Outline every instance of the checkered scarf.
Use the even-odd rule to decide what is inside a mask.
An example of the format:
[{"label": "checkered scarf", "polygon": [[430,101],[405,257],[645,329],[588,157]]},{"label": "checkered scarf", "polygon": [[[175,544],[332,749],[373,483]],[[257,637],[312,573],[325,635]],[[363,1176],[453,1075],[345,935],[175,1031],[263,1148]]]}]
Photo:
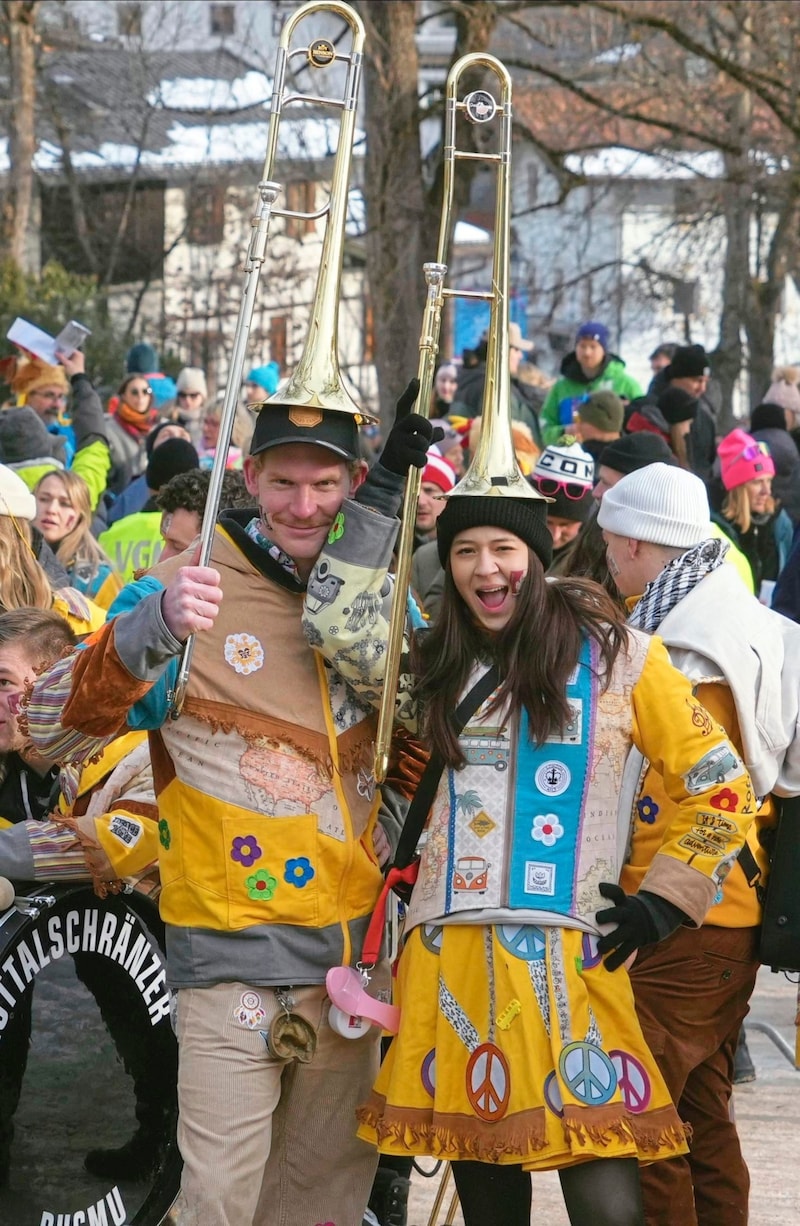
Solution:
[{"label": "checkered scarf", "polygon": [[631,626],[649,633],[654,633],[673,608],[688,595],[699,582],[722,564],[728,549],[728,544],[718,539],[709,538],[670,561],[657,577],[648,584],[641,598],[628,619]]}]

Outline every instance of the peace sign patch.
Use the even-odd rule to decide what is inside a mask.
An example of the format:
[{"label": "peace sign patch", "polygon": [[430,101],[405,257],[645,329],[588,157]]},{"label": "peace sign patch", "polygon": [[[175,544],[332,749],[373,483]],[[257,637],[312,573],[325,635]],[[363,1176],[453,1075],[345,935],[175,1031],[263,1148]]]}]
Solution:
[{"label": "peace sign patch", "polygon": [[540,927],[533,925],[501,925],[496,928],[497,937],[504,949],[515,957],[527,961],[541,961],[545,955],[545,934]]},{"label": "peace sign patch", "polygon": [[491,1122],[498,1120],[505,1115],[510,1097],[510,1075],[507,1062],[501,1051],[493,1043],[482,1043],[472,1052],[466,1069],[466,1090],[469,1101],[474,1111],[481,1119]]},{"label": "peace sign patch", "polygon": [[624,1050],[616,1049],[609,1053],[616,1072],[619,1088],[626,1107],[635,1114],[645,1111],[651,1099],[651,1081],[646,1069],[636,1057]]},{"label": "peace sign patch", "polygon": [[588,933],[584,933],[582,940],[582,969],[585,970],[593,969],[600,964],[602,959],[597,950],[597,943],[599,938],[592,934]]},{"label": "peace sign patch", "polygon": [[429,1050],[422,1063],[420,1072],[423,1086],[427,1093],[432,1097],[434,1096],[435,1086],[435,1070],[436,1050],[435,1047]]},{"label": "peace sign patch", "polygon": [[589,1106],[598,1106],[607,1103],[613,1096],[617,1087],[617,1077],[614,1065],[611,1060],[600,1048],[583,1041],[577,1041],[564,1046],[559,1059],[559,1066],[562,1080],[576,1099]]},{"label": "peace sign patch", "polygon": [[443,929],[441,925],[423,924],[421,927],[420,938],[424,947],[430,952],[438,956],[441,951]]},{"label": "peace sign patch", "polygon": [[544,1096],[547,1107],[559,1118],[563,1117],[563,1104],[555,1070],[551,1070],[544,1082]]}]

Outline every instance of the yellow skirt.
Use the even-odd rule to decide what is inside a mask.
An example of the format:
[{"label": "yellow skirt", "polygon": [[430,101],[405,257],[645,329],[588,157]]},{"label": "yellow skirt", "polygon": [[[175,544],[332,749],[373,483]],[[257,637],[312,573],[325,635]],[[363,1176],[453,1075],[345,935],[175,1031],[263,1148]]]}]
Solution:
[{"label": "yellow skirt", "polygon": [[575,930],[521,926],[421,925],[411,931],[399,963],[397,993],[402,1012],[399,1032],[392,1042],[368,1102],[359,1111],[359,1136],[389,1155],[417,1155],[523,1165],[527,1169],[557,1169],[596,1158],[635,1156],[645,1162],[686,1153],[685,1131],[639,1027],[627,970],[607,971],[597,955],[594,939]]}]

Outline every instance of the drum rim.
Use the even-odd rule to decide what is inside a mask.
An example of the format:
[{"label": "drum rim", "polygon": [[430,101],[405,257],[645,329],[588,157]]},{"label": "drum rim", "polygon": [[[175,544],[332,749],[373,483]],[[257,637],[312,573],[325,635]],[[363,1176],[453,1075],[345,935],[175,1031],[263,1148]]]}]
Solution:
[{"label": "drum rim", "polygon": [[[53,904],[41,908],[39,915],[30,915],[13,905],[0,914],[0,961],[16,938],[23,939],[25,931],[31,928],[46,915],[55,913],[76,896],[82,896],[86,905],[123,905],[129,908],[146,929],[165,958],[164,924],[160,917],[157,903],[148,895],[134,889],[101,900],[94,892],[91,883],[84,881],[40,881],[36,882],[14,882],[20,897],[53,896]],[[128,1221],[129,1226],[159,1226],[167,1220],[167,1215],[178,1199],[182,1161],[177,1142],[177,1116],[161,1161],[149,1179],[150,1184],[141,1202]]]}]

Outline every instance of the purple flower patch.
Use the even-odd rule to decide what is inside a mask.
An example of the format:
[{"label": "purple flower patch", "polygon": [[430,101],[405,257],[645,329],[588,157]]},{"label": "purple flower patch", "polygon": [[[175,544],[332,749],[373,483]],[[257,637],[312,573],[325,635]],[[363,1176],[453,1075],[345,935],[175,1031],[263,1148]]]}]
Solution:
[{"label": "purple flower patch", "polygon": [[315,870],[306,856],[287,860],[285,864],[284,880],[299,889],[304,888],[315,875]]},{"label": "purple flower patch", "polygon": [[234,837],[230,853],[231,859],[240,863],[245,867],[251,867],[262,855],[262,851],[254,835],[239,837]]}]

